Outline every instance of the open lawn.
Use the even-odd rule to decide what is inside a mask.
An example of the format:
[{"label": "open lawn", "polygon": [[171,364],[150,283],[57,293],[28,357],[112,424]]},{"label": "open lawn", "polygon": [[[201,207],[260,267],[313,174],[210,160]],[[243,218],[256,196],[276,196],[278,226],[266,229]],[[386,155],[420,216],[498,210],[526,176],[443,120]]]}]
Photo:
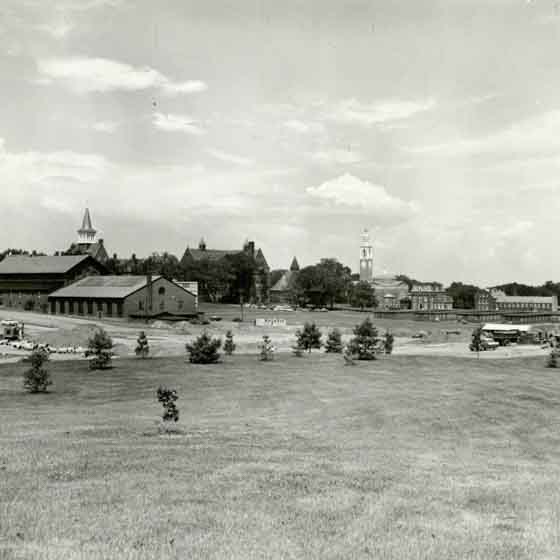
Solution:
[{"label": "open lawn", "polygon": [[[479,360],[428,356],[394,356],[345,368],[340,357],[316,354],[299,359],[285,353],[269,363],[259,363],[254,356],[235,356],[216,366],[191,366],[182,358],[118,359],[113,370],[90,373],[85,362],[58,362],[49,364],[55,382],[51,395],[27,395],[21,390],[23,364],[0,365],[0,558],[78,559],[254,558],[503,559],[560,559],[560,372],[543,368],[543,358]],[[160,382],[178,389],[182,434],[158,435],[156,422],[161,410],[154,393]]]}]

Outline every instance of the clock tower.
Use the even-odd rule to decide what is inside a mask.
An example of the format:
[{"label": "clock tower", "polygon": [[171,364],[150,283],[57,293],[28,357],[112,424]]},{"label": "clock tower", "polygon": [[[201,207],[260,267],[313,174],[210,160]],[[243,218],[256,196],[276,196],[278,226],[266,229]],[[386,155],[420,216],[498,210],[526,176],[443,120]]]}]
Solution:
[{"label": "clock tower", "polygon": [[362,234],[362,239],[360,247],[360,281],[373,282],[373,248],[371,244],[368,230],[365,228]]}]

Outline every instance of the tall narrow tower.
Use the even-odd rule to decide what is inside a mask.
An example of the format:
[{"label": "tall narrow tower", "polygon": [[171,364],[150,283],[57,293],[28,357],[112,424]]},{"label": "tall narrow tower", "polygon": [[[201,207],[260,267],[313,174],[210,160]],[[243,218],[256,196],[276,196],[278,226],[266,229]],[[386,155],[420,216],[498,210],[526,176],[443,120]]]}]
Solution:
[{"label": "tall narrow tower", "polygon": [[86,208],[83,219],[81,228],[77,230],[78,236],[78,245],[92,245],[95,241],[97,230],[94,229],[92,225],[89,209]]},{"label": "tall narrow tower", "polygon": [[369,232],[365,228],[362,234],[362,239],[360,247],[360,281],[372,282],[373,278],[373,248],[370,239]]}]

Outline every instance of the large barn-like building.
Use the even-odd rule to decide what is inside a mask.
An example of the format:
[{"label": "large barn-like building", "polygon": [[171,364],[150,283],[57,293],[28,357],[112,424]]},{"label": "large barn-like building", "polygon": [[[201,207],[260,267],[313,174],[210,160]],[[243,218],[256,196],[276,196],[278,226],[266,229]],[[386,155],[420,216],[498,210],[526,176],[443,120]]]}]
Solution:
[{"label": "large barn-like building", "polygon": [[109,275],[86,277],[49,295],[48,300],[50,313],[57,314],[84,315],[102,317],[188,317],[197,315],[196,296],[179,285],[161,276],[125,275],[118,276]]},{"label": "large barn-like building", "polygon": [[83,277],[107,273],[105,266],[89,255],[38,256],[16,255],[8,255],[0,263],[0,301],[2,305],[30,310],[36,310],[47,311],[47,296],[53,292]]}]

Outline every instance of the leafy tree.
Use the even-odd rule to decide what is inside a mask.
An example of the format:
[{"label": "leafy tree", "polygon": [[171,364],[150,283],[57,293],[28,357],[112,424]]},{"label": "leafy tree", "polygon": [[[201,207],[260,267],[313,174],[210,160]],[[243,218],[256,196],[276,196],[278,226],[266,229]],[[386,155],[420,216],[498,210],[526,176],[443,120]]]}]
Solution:
[{"label": "leafy tree", "polygon": [[157,397],[159,402],[161,402],[164,410],[163,413],[162,418],[164,422],[168,422],[172,421],[177,422],[179,418],[179,410],[175,403],[178,398],[176,390],[170,389],[164,386],[160,386],[157,390]]},{"label": "leafy tree", "polygon": [[310,353],[312,348],[317,348],[317,349],[321,347],[321,340],[322,334],[315,324],[306,322],[304,325],[303,331],[298,330],[296,333],[298,343],[302,348]]},{"label": "leafy tree", "polygon": [[227,330],[226,337],[224,345],[224,352],[228,355],[232,355],[235,350],[236,346],[234,342],[233,335],[231,330]]},{"label": "leafy tree", "polygon": [[149,352],[149,347],[148,340],[144,332],[145,331],[141,331],[137,340],[137,345],[135,349],[136,355],[144,359],[148,356]]},{"label": "leafy tree", "polygon": [[31,368],[24,372],[24,387],[28,392],[32,393],[47,392],[49,387],[52,383],[49,372],[42,366],[49,360],[48,352],[43,349],[35,349],[30,356]]},{"label": "leafy tree", "polygon": [[475,299],[476,293],[480,290],[477,286],[465,284],[458,282],[453,282],[446,290],[449,296],[451,296],[453,300],[453,307],[460,309],[475,309]]},{"label": "leafy tree", "polygon": [[101,369],[106,369],[110,367],[112,355],[113,343],[111,338],[104,329],[99,328],[92,337],[88,340],[88,348],[86,351],[86,356],[93,356],[89,363],[90,369],[94,370]]},{"label": "leafy tree", "polygon": [[269,361],[273,360],[274,353],[275,349],[268,335],[264,335],[262,342],[260,346],[260,352],[259,356],[261,361]]},{"label": "leafy tree", "polygon": [[558,368],[558,350],[554,348],[553,348],[550,353],[547,359],[546,366],[546,367],[551,368]]},{"label": "leafy tree", "polygon": [[478,357],[479,353],[482,349],[482,329],[479,327],[474,330],[471,336],[471,340],[470,349],[473,351],[477,352]]},{"label": "leafy tree", "polygon": [[336,328],[329,332],[327,340],[325,344],[325,351],[328,353],[342,353],[343,348],[341,332]]},{"label": "leafy tree", "polygon": [[365,281],[360,281],[352,287],[350,294],[350,304],[354,307],[359,307],[362,311],[366,308],[376,307],[378,302],[375,293],[374,289],[370,283]]},{"label": "leafy tree", "polygon": [[384,348],[385,354],[392,354],[394,342],[394,337],[392,333],[388,331],[387,331],[385,335],[384,344]]},{"label": "leafy tree", "polygon": [[301,336],[300,338],[301,333],[298,329],[298,331],[296,331],[296,340],[293,346],[292,347],[292,353],[297,357],[303,357],[303,353],[305,349],[301,338]]},{"label": "leafy tree", "polygon": [[377,330],[372,323],[369,317],[353,329],[354,336],[349,343],[349,351],[360,360],[374,360],[378,357],[376,355],[380,350],[379,346],[380,342]]},{"label": "leafy tree", "polygon": [[347,344],[344,348],[343,356],[345,363],[345,365],[355,365],[354,358],[355,357],[353,349],[351,344]]},{"label": "leafy tree", "polygon": [[221,348],[222,340],[215,338],[213,340],[205,330],[192,344],[186,343],[186,349],[189,354],[189,360],[191,363],[202,364],[210,364],[219,362],[220,355],[217,351]]}]

